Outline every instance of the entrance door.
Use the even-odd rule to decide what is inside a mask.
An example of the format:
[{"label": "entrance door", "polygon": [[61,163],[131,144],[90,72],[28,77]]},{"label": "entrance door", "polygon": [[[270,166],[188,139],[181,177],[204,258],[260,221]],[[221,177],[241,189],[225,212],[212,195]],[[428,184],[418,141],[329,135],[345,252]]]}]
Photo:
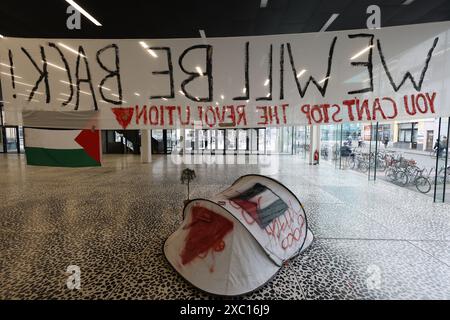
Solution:
[{"label": "entrance door", "polygon": [[231,151],[236,151],[237,147],[237,130],[235,129],[227,129],[226,131],[225,144],[225,148],[228,154]]},{"label": "entrance door", "polygon": [[224,154],[225,146],[225,129],[217,129],[216,132],[216,154]]},{"label": "entrance door", "polygon": [[152,149],[152,153],[159,154],[165,154],[166,152],[166,137],[167,133],[164,131],[166,130],[158,129],[151,130]]},{"label": "entrance door", "polygon": [[434,134],[433,130],[427,130],[426,143],[426,150],[432,150],[433,148],[433,142]]},{"label": "entrance door", "polygon": [[248,134],[248,130],[246,129],[238,129],[237,132],[238,135],[237,140],[238,153],[243,154],[247,153],[249,149],[249,143],[248,138],[249,140]]},{"label": "entrance door", "polygon": [[7,152],[16,153],[20,153],[20,146],[19,131],[17,126],[5,126],[3,132],[3,146],[5,147],[6,151]]}]

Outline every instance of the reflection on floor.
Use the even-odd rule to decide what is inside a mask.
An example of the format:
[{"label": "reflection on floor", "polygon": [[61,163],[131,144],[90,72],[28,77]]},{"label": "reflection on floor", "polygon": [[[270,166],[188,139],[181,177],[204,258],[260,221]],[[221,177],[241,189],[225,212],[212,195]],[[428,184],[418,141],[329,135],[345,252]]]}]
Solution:
[{"label": "reflection on floor", "polygon": [[[67,168],[27,167],[22,156],[0,154],[0,298],[113,299],[127,298],[142,299],[211,298],[185,282],[169,265],[162,254],[163,241],[180,225],[182,204],[187,188],[180,184],[180,174],[185,165],[176,165],[171,157],[154,156],[152,164],[140,164],[138,156],[106,156],[102,168]],[[310,249],[292,261],[267,285],[243,298],[306,299],[450,299],[450,204],[433,204],[429,197],[382,181],[369,182],[366,177],[349,170],[337,170],[328,165],[310,166],[297,156],[272,156],[271,162],[260,165],[228,164],[200,164],[188,166],[195,169],[198,177],[191,187],[193,197],[206,197],[226,187],[242,174],[251,173],[267,174],[283,182],[292,189],[303,203],[316,239]],[[70,264],[81,267],[81,290],[67,290],[65,271]]]}]

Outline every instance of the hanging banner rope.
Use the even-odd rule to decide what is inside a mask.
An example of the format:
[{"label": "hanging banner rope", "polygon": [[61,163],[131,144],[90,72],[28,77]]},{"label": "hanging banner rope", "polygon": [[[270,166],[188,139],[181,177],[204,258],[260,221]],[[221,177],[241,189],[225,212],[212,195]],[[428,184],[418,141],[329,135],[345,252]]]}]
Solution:
[{"label": "hanging banner rope", "polygon": [[378,30],[357,30],[334,32],[247,37],[209,38],[205,44],[199,39],[115,40],[107,39],[32,39],[6,38],[0,39],[0,76],[7,124],[62,128],[83,128],[87,126],[105,129],[137,129],[193,127],[212,128],[286,126],[312,124],[334,124],[346,122],[358,122],[406,120],[450,116],[450,103],[447,92],[450,70],[449,22],[427,24],[385,28]]}]

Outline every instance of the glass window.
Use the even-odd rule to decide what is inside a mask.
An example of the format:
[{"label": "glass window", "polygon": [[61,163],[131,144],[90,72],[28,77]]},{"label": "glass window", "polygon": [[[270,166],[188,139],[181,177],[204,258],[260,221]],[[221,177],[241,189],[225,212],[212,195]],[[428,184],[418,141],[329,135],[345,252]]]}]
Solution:
[{"label": "glass window", "polygon": [[265,143],[266,139],[265,134],[266,136],[266,129],[262,128],[263,129],[257,129],[258,131],[258,149],[259,153],[265,154],[266,152],[266,147]]},{"label": "glass window", "polygon": [[223,150],[224,148],[224,136],[225,130],[221,129],[217,130],[217,149]]},{"label": "glass window", "polygon": [[21,126],[18,127],[19,137],[19,142],[20,152],[24,152],[24,142],[23,131],[23,127]]},{"label": "glass window", "polygon": [[236,129],[227,129],[226,138],[226,149],[229,150],[236,150]]},{"label": "glass window", "polygon": [[238,129],[238,150],[248,150],[247,145],[247,130],[245,129]]},{"label": "glass window", "polygon": [[17,152],[17,138],[18,140],[17,133],[17,128],[15,127],[7,127],[5,128],[6,134],[6,140],[7,148],[7,152]]},{"label": "glass window", "polygon": [[3,153],[4,151],[4,140],[3,133],[3,129],[0,125],[0,153]]}]

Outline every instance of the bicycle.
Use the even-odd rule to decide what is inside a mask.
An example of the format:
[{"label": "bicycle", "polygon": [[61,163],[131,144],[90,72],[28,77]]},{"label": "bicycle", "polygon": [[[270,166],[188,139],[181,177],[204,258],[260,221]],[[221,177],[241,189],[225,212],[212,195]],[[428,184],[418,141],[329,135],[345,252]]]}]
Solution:
[{"label": "bicycle", "polygon": [[416,167],[418,169],[414,169],[415,171],[413,174],[413,180],[412,178],[413,183],[418,191],[425,194],[429,192],[431,189],[431,183],[429,178],[434,168],[431,168],[428,172],[428,174],[424,175],[425,170],[426,171],[425,166],[423,169],[419,169]]}]

